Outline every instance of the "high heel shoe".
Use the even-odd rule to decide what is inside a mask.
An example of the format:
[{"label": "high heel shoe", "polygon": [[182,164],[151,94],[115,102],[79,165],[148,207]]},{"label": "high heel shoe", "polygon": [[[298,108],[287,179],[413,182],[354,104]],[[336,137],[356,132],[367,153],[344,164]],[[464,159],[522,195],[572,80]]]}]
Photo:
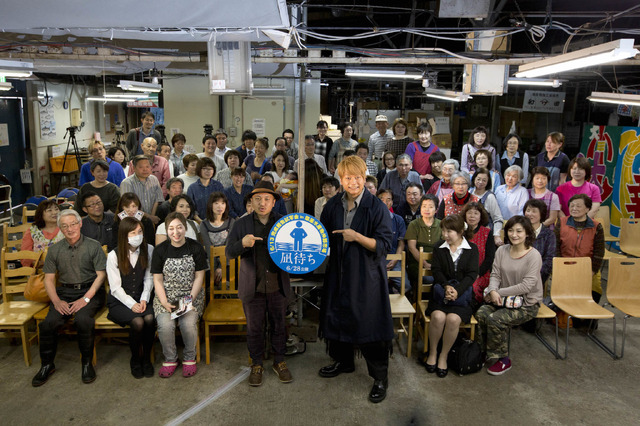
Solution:
[{"label": "high heel shoe", "polygon": [[443,369],[437,368],[435,370],[436,374],[439,378],[443,378],[447,376],[448,372],[448,368]]},{"label": "high heel shoe", "polygon": [[427,364],[425,361],[425,368],[427,372],[431,374],[435,373],[437,369],[436,364],[430,365],[432,364]]}]

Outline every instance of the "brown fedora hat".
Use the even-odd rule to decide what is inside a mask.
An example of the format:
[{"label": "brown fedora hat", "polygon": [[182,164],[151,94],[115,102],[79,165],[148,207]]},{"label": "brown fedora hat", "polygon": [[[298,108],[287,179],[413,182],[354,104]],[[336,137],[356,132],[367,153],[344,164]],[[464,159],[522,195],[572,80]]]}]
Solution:
[{"label": "brown fedora hat", "polygon": [[281,198],[280,194],[279,194],[275,191],[273,186],[270,182],[264,181],[259,181],[254,187],[254,188],[251,193],[251,197],[256,194],[261,193],[268,193],[274,196],[277,200]]}]

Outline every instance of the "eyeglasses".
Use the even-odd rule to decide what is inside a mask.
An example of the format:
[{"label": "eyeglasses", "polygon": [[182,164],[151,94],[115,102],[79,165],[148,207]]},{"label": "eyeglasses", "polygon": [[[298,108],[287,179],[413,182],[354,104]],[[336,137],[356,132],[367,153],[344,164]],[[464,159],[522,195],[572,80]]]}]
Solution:
[{"label": "eyeglasses", "polygon": [[451,185],[455,186],[460,187],[468,186],[468,183],[464,182],[462,183],[454,183]]},{"label": "eyeglasses", "polygon": [[86,208],[95,208],[95,207],[103,205],[102,201],[100,200],[93,203],[85,205]]},{"label": "eyeglasses", "polygon": [[80,223],[81,222],[73,222],[75,223],[61,225],[60,228],[61,230],[65,231],[73,227],[73,228],[77,227]]}]

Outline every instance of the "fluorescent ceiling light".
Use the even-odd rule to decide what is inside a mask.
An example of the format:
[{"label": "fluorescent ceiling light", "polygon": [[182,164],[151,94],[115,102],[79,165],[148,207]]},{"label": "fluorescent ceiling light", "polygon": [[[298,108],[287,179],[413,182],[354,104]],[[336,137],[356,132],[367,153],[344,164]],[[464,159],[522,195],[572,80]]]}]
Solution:
[{"label": "fluorescent ceiling light", "polygon": [[452,91],[448,90],[432,89],[426,89],[425,92],[426,96],[428,97],[445,100],[453,102],[464,102],[472,98],[470,95],[459,92]]},{"label": "fluorescent ceiling light", "polygon": [[614,41],[545,59],[520,66],[515,76],[519,78],[532,78],[577,69],[609,63],[618,61],[632,57],[640,52],[632,46],[635,44],[633,39],[621,39]]},{"label": "fluorescent ceiling light", "polygon": [[140,99],[134,96],[128,98],[118,97],[93,96],[91,97],[87,97],[86,100],[89,101],[115,102],[134,102]]},{"label": "fluorescent ceiling light", "polygon": [[630,94],[613,93],[599,92],[592,92],[591,96],[587,97],[588,100],[592,102],[605,103],[618,104],[633,105],[640,106],[640,95]]},{"label": "fluorescent ceiling light", "polygon": [[7,72],[11,71],[15,71],[32,72],[34,69],[33,63],[13,60],[0,60],[0,70],[6,70]]},{"label": "fluorescent ceiling light", "polygon": [[0,69],[0,76],[11,78],[26,78],[32,76],[32,72],[30,71],[24,71],[10,70]]},{"label": "fluorescent ceiling light", "polygon": [[411,73],[401,70],[383,70],[349,69],[345,69],[345,75],[351,77],[359,77],[382,78],[408,79],[419,80],[423,79],[423,73]]},{"label": "fluorescent ceiling light", "polygon": [[134,93],[127,93],[123,92],[119,93],[111,92],[104,92],[102,96],[110,98],[125,98],[129,99],[131,98],[140,99],[147,98],[148,96],[142,93],[138,95]]},{"label": "fluorescent ceiling light", "polygon": [[155,93],[159,92],[163,89],[160,84],[142,82],[126,80],[120,80],[120,84],[117,85],[124,90],[136,91],[145,92],[155,92]]},{"label": "fluorescent ceiling light", "polygon": [[521,78],[517,78],[513,77],[508,79],[508,85],[514,85],[537,86],[547,86],[556,88],[563,84],[559,79],[549,79]]},{"label": "fluorescent ceiling light", "polygon": [[268,86],[266,87],[255,87],[253,88],[253,92],[266,92],[270,93],[285,92],[287,88],[280,86],[281,87],[273,86]]},{"label": "fluorescent ceiling light", "polygon": [[7,91],[13,89],[13,87],[11,83],[7,82],[0,82],[0,91]]}]

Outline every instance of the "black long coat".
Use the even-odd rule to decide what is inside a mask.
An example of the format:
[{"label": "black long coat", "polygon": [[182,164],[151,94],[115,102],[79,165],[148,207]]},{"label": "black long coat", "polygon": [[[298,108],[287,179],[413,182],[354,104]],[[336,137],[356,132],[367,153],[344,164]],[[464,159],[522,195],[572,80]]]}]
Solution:
[{"label": "black long coat", "polygon": [[354,241],[344,243],[342,234],[332,234],[334,230],[344,229],[344,208],[342,202],[343,193],[338,194],[328,201],[322,213],[321,220],[329,235],[330,249],[330,257],[324,283],[319,335],[325,339],[357,344],[392,340],[394,335],[388,289],[386,267],[386,256],[391,247],[392,232],[389,210],[383,203],[365,189],[359,206],[352,221],[351,228],[365,236],[376,240],[376,249],[373,253]]}]

